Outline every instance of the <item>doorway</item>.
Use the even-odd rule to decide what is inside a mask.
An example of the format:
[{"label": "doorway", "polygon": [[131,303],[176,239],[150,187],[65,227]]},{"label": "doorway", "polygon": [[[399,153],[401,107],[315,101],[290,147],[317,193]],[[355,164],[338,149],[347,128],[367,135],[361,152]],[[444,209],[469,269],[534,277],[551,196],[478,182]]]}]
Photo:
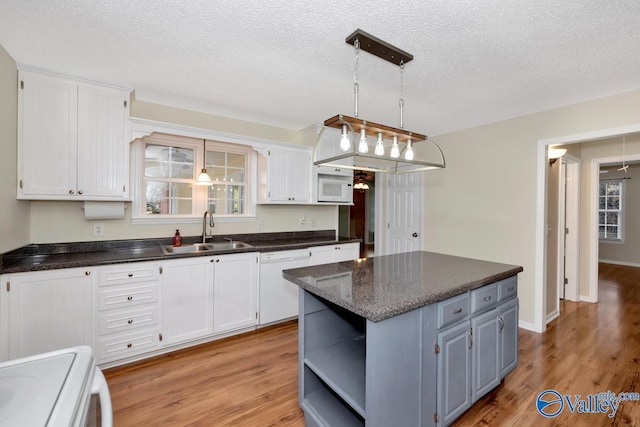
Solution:
[{"label": "doorway", "polygon": [[376,178],[375,173],[358,170],[354,173],[353,184],[353,205],[341,205],[339,208],[339,236],[344,237],[361,239],[362,243],[360,246],[360,257],[363,258],[374,256],[376,243],[375,234]]},{"label": "doorway", "polygon": [[[548,170],[547,150],[550,145],[568,145],[591,142],[640,133],[640,124],[635,125],[546,139],[538,141],[537,150],[536,237],[534,275],[534,324],[519,323],[524,327],[537,332],[542,332],[546,331],[547,273],[547,253],[549,241],[547,234],[547,200]],[[578,282],[576,298],[582,301],[597,302],[598,284],[598,217],[597,213],[599,184],[597,178],[599,174],[599,162],[592,158],[590,167],[584,166],[581,171],[588,174],[583,190],[583,200],[580,204],[582,215],[580,227],[582,231],[580,241],[582,266],[578,268],[580,272]],[[627,155],[627,160],[631,160],[631,156]],[[581,157],[584,161],[584,152]],[[611,162],[616,160],[606,160]],[[582,287],[579,282],[583,282]]]}]

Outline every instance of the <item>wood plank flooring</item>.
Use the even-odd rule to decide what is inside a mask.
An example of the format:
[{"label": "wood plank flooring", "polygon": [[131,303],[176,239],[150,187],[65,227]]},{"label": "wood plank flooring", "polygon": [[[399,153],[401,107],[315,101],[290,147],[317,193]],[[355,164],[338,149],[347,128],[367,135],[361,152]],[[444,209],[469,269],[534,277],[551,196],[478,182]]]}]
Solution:
[{"label": "wood plank flooring", "polygon": [[[520,329],[519,364],[500,386],[479,401],[455,422],[455,426],[640,426],[640,402],[622,402],[613,420],[603,414],[573,414],[566,408],[555,418],[545,419],[535,409],[535,399],[542,390],[553,389],[563,394],[584,396],[601,392],[640,392],[640,268],[600,264],[599,304],[562,301],[561,316],[549,324],[544,335]],[[115,425],[119,427],[134,426],[303,426],[303,416],[297,405],[297,323],[289,323],[179,351],[130,365],[104,370],[111,391]]]}]

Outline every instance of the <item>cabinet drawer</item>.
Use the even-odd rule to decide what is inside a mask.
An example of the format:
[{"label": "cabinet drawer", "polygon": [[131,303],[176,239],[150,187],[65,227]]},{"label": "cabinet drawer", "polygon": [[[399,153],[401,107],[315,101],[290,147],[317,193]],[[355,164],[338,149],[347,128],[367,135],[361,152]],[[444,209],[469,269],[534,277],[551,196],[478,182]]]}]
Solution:
[{"label": "cabinet drawer", "polygon": [[116,336],[105,338],[99,340],[99,357],[101,361],[108,359],[124,358],[149,351],[159,348],[159,331],[156,327],[150,329],[130,334],[120,334]]},{"label": "cabinet drawer", "polygon": [[120,289],[108,290],[99,292],[99,310],[104,310],[136,306],[141,304],[145,304],[158,301],[158,285],[147,285],[149,286],[127,287],[123,287]]},{"label": "cabinet drawer", "polygon": [[495,305],[497,302],[498,291],[497,282],[471,291],[471,313],[476,313],[490,307]]},{"label": "cabinet drawer", "polygon": [[503,301],[517,296],[517,276],[512,276],[497,283],[498,287],[498,301]]},{"label": "cabinet drawer", "polygon": [[151,326],[158,324],[159,314],[159,310],[156,304],[151,304],[147,307],[141,307],[136,310],[120,310],[114,313],[110,311],[100,316],[99,323],[99,334],[104,335],[112,333],[133,330],[144,327]]},{"label": "cabinet drawer", "polygon": [[158,264],[140,263],[131,263],[120,266],[108,267],[101,269],[100,276],[100,286],[106,286],[122,284],[128,284],[147,281],[158,280],[160,272]]},{"label": "cabinet drawer", "polygon": [[438,303],[438,328],[453,323],[466,317],[469,313],[469,292],[465,293]]}]

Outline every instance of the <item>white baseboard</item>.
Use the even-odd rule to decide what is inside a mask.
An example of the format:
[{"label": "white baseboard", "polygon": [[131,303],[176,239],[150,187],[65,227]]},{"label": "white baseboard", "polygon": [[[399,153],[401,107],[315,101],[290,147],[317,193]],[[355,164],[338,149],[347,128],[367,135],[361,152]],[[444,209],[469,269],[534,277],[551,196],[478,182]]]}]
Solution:
[{"label": "white baseboard", "polygon": [[598,260],[599,263],[603,263],[619,265],[634,267],[640,267],[640,263],[635,263],[620,261],[599,259],[601,260]]},{"label": "white baseboard", "polygon": [[560,316],[559,310],[555,309],[557,310],[555,310],[547,315],[546,320],[546,324],[547,324],[555,319]]},{"label": "white baseboard", "polygon": [[534,324],[520,320],[519,321],[518,325],[519,327],[533,332],[541,333],[544,332],[536,328]]},{"label": "white baseboard", "polygon": [[580,295],[580,301],[585,302],[593,303],[597,303],[597,298],[594,298],[590,296],[584,295]]}]

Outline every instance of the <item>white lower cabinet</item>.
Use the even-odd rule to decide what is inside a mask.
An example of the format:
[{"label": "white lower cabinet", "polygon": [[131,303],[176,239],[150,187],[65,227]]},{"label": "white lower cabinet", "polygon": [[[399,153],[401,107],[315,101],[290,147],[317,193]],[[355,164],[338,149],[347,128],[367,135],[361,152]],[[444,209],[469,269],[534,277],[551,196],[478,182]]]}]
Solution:
[{"label": "white lower cabinet", "polygon": [[110,362],[142,354],[159,348],[160,307],[159,303],[160,291],[160,264],[153,262],[143,262],[141,263],[128,263],[102,267],[98,269],[99,277],[97,289],[96,314],[97,321],[96,332],[96,352],[99,363]]},{"label": "white lower cabinet", "polygon": [[323,264],[346,261],[354,260],[359,258],[360,250],[360,243],[346,243],[333,245],[310,247],[309,249],[311,254],[310,256],[309,265],[312,266]]},{"label": "white lower cabinet", "polygon": [[213,283],[214,291],[213,302],[214,306],[213,313],[213,323],[214,333],[218,334],[257,325],[257,296],[258,274],[258,252],[223,255],[214,257],[214,278]]},{"label": "white lower cabinet", "polygon": [[2,345],[8,345],[9,351],[5,355],[12,359],[78,345],[92,345],[93,337],[92,296],[95,274],[92,268],[69,269],[2,275],[2,284],[3,300],[7,300],[6,309],[4,303],[1,322],[8,322],[9,326],[6,331],[8,339],[3,340]]},{"label": "white lower cabinet", "polygon": [[209,257],[194,257],[167,261],[162,263],[163,270],[161,282],[161,323],[162,345],[166,346],[200,338],[213,334],[213,267],[214,259]]}]

